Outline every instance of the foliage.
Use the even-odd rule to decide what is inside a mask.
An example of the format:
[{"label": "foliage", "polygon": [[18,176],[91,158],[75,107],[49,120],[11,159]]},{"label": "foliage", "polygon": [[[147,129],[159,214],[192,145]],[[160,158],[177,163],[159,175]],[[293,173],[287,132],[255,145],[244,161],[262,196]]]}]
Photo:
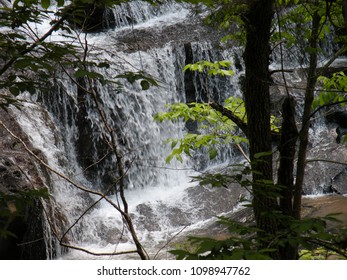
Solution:
[{"label": "foliage", "polygon": [[116,76],[116,78],[123,78],[127,80],[129,82],[133,84],[134,83],[138,80],[140,80],[140,85],[142,89],[143,90],[147,90],[152,86],[159,86],[159,85],[155,79],[146,74],[142,72],[137,72],[139,73],[133,72],[128,72]]},{"label": "foliage", "polygon": [[[192,103],[188,104],[182,103],[171,104],[167,112],[158,113],[154,117],[155,120],[161,122],[165,120],[175,121],[182,120],[186,122],[190,120],[199,124],[199,129],[197,133],[188,133],[181,139],[170,139],[166,142],[171,143],[172,153],[167,157],[166,162],[170,162],[174,158],[182,162],[182,153],[191,156],[192,150],[200,149],[204,147],[208,147],[208,152],[210,159],[214,159],[217,155],[217,145],[225,145],[231,143],[238,144],[247,141],[245,138],[235,133],[237,126],[228,118],[217,111],[212,109],[209,104],[203,103]],[[227,60],[211,62],[203,60],[193,64],[186,65],[183,70],[195,71],[202,72],[209,76],[214,76],[218,75],[225,76],[230,76],[234,74],[230,68],[231,62]],[[226,107],[241,119],[245,119],[245,112],[243,102],[240,98],[230,97],[225,101]]]},{"label": "foliage", "polygon": [[347,258],[340,255],[333,251],[327,250],[327,249],[323,247],[318,247],[320,248],[315,249],[311,251],[311,250],[304,249],[299,252],[300,257],[298,258],[301,260],[322,260],[333,259],[344,260]]},{"label": "foliage", "polygon": [[[331,24],[327,21],[327,17],[326,13],[328,8],[325,1],[321,1],[317,4],[304,1],[293,1],[291,8],[283,12],[282,13],[278,24],[280,28],[278,26],[273,34],[272,39],[275,45],[278,41],[283,41],[286,43],[286,47],[289,48],[295,46],[299,46],[303,47],[301,55],[307,52],[316,51],[323,51],[321,50],[311,50],[308,44],[308,40],[306,39],[310,37],[310,29],[309,27],[311,24],[313,16],[317,10],[320,17],[321,30],[319,33],[319,40],[324,40],[331,32]],[[278,5],[282,5],[279,2]]]},{"label": "foliage", "polygon": [[[181,162],[183,162],[182,153],[192,157],[192,151],[207,147],[210,160],[214,159],[218,153],[218,146],[224,146],[230,144],[234,144],[247,143],[248,141],[239,131],[237,126],[231,119],[212,108],[209,103],[198,103],[194,102],[189,104],[183,103],[176,103],[168,106],[168,111],[159,113],[154,116],[155,120],[161,122],[165,120],[174,121],[191,121],[199,124],[197,133],[188,133],[181,139],[168,139],[167,143],[171,143],[172,153],[166,158],[166,162],[170,162],[174,158]],[[186,65],[183,70],[196,71],[211,76],[230,76],[234,74],[232,70],[229,70],[231,62],[227,60],[211,62],[203,60],[193,64]],[[230,96],[224,102],[224,108],[232,112],[232,114],[247,124],[247,118],[243,100],[234,96]],[[278,118],[271,116],[271,129],[275,132],[279,132],[278,122]]]},{"label": "foliage", "polygon": [[[203,186],[222,187],[227,188],[233,183],[239,183],[242,187],[247,188],[251,186],[250,175],[252,171],[249,166],[247,162],[243,164],[234,164],[231,170],[230,174],[225,172],[221,172],[205,173],[199,176],[193,176],[191,180],[199,182],[199,185]],[[240,201],[243,202],[245,201]]]},{"label": "foliage", "polygon": [[[237,134],[237,126],[228,118],[224,116],[210,107],[209,104],[199,103],[193,103],[189,104],[181,103],[177,103],[169,106],[169,110],[167,112],[159,113],[153,118],[156,120],[161,122],[165,120],[175,121],[180,120],[197,122],[199,125],[199,133],[188,133],[181,139],[169,139],[167,143],[171,143],[172,153],[167,157],[166,161],[169,162],[175,157],[177,160],[182,161],[182,152],[191,157],[191,151],[204,147],[208,147],[208,151],[210,159],[214,159],[217,155],[216,144],[224,145],[232,143],[237,144],[248,141],[244,137]],[[237,98],[228,98],[228,108],[241,117],[244,117],[244,108],[241,107],[241,100]]]},{"label": "foliage", "polygon": [[[279,229],[275,235],[268,234],[249,222],[245,224],[226,217],[219,217],[219,222],[227,227],[230,235],[223,240],[218,240],[211,238],[189,237],[188,240],[189,245],[170,251],[177,259],[196,260],[260,260],[268,260],[273,258],[273,254],[280,248],[284,248],[287,244],[300,247],[300,259],[325,259],[329,256],[345,259],[347,256],[344,251],[340,246],[338,240],[346,237],[346,230],[341,230],[337,233],[329,231],[326,227],[326,220],[330,220],[333,217],[329,216],[322,218],[308,218],[300,220],[296,220],[283,215],[278,212],[269,214],[276,217],[279,224],[284,224],[288,225],[281,230]],[[264,242],[271,245],[267,248],[259,249]],[[259,239],[259,233],[261,234]]]},{"label": "foliage", "polygon": [[340,104],[343,108],[345,105],[347,89],[347,77],[344,72],[338,72],[333,74],[331,78],[320,76],[319,80],[323,85],[323,90],[315,98],[312,105],[313,110],[319,108],[317,107],[327,106],[335,104]]},{"label": "foliage", "polygon": [[196,63],[192,64],[187,64],[184,68],[183,70],[186,71],[186,70],[202,72],[206,70],[208,75],[213,75],[213,76],[217,75],[226,76],[231,76],[234,74],[233,70],[224,69],[224,68],[228,68],[233,64],[229,61],[224,60],[222,61],[217,61],[213,62],[205,61],[200,61]]}]

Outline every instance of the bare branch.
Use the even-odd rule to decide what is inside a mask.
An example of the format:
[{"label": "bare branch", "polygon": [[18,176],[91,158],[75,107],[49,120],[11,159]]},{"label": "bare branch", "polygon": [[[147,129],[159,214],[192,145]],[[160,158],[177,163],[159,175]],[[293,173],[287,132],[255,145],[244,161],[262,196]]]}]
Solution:
[{"label": "bare branch", "polygon": [[323,159],[307,159],[306,162],[306,164],[314,162],[324,162],[334,164],[338,164],[347,166],[347,163],[343,162],[336,161]]},{"label": "bare branch", "polygon": [[63,243],[60,243],[60,245],[68,248],[80,251],[87,253],[91,255],[98,256],[115,256],[119,255],[134,254],[138,253],[138,251],[136,250],[127,251],[119,252],[101,253],[92,252],[92,251],[79,247]]},{"label": "bare branch", "polygon": [[153,259],[157,259],[156,258],[160,252],[161,251],[167,246],[180,234],[189,226],[184,226],[180,231],[175,234],[160,248],[154,256]]}]

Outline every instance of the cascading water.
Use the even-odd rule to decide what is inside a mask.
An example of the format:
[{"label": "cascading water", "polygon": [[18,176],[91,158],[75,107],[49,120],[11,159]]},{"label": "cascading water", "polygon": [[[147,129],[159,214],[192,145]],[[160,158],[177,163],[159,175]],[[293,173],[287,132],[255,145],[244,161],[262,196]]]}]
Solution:
[{"label": "cascading water", "polygon": [[[239,50],[219,50],[211,46],[217,35],[210,32],[189,18],[189,11],[183,6],[170,1],[156,8],[140,1],[133,1],[115,9],[116,29],[87,35],[89,59],[99,62],[107,61],[111,66],[101,72],[106,78],[111,79],[126,72],[142,72],[151,75],[160,85],[143,91],[139,82],[131,83],[122,80],[123,87],[111,84],[103,85],[96,83],[92,86],[108,122],[117,135],[117,142],[125,164],[127,189],[125,194],[129,205],[129,212],[134,222],[135,228],[141,242],[152,259],[158,251],[178,233],[191,231],[202,227],[221,213],[233,211],[242,192],[241,187],[234,186],[229,189],[208,189],[191,182],[190,176],[196,175],[203,168],[211,168],[240,161],[240,157],[230,148],[226,148],[218,158],[207,164],[203,155],[193,159],[184,158],[184,163],[173,162],[168,166],[164,161],[171,149],[163,143],[169,138],[178,138],[186,132],[186,124],[182,122],[161,124],[153,121],[153,115],[164,110],[167,103],[184,102],[188,99],[185,87],[187,83],[182,70],[185,64],[203,60],[234,60]],[[47,163],[56,173],[51,172],[47,183],[55,203],[49,212],[51,217],[50,226],[55,225],[55,233],[61,238],[67,230],[66,239],[69,244],[96,253],[110,253],[135,249],[131,237],[125,229],[120,215],[113,206],[104,200],[91,207],[99,197],[85,192],[75,187],[72,182],[91,190],[106,191],[114,186],[117,179],[116,161],[104,144],[105,127],[93,100],[81,92],[66,74],[62,74],[51,83],[51,92],[37,95],[35,102],[16,112],[17,119],[35,147],[43,153]],[[227,79],[206,79],[200,76],[191,76],[194,99],[206,101],[210,99],[221,103],[229,94],[240,95],[239,80],[242,70],[234,64],[235,75]],[[48,225],[46,240],[51,258],[72,259],[96,257],[77,250],[64,250],[57,243]],[[301,76],[293,73],[290,79],[295,85],[301,82]],[[117,204],[117,195],[108,195]],[[58,40],[60,36],[54,35],[51,40]],[[169,258],[164,253],[160,258]],[[69,179],[62,178],[61,173]]]},{"label": "cascading water", "polygon": [[[156,79],[160,85],[146,91],[142,90],[140,84],[124,82],[122,87],[97,84],[93,86],[106,117],[108,123],[116,133],[125,164],[127,189],[125,193],[138,237],[152,258],[157,252],[158,248],[170,240],[174,235],[183,230],[187,231],[199,227],[204,222],[223,212],[232,211],[237,203],[241,190],[211,189],[199,187],[189,177],[198,173],[193,167],[201,165],[186,158],[183,164],[174,162],[167,166],[165,159],[170,152],[170,147],[164,144],[165,140],[182,136],[185,130],[185,123],[157,123],[153,121],[153,115],[164,110],[167,103],[182,102],[186,100],[183,69],[186,59],[184,44],[191,43],[192,38],[201,40],[191,44],[195,61],[202,59],[211,60],[232,59],[233,53],[212,51],[210,44],[198,36],[202,34],[202,29],[188,24],[190,33],[185,30],[184,38],[177,38],[171,28],[182,28],[182,22],[188,22],[188,10],[183,6],[169,2],[159,9],[152,9],[150,5],[135,1],[116,10],[116,15],[124,16],[119,24],[123,28],[87,35],[90,59],[97,61],[108,61],[110,67],[101,73],[110,80],[121,73],[142,71]],[[67,231],[66,238],[69,244],[96,253],[109,253],[135,249],[130,236],[124,228],[120,214],[107,201],[101,201],[89,209],[98,198],[74,187],[73,182],[92,190],[105,191],[111,188],[117,177],[115,158],[110,155],[103,141],[104,126],[93,100],[82,94],[63,72],[52,84],[50,92],[37,95],[35,104],[27,105],[22,110],[17,112],[17,119],[30,138],[35,147],[43,152],[48,165],[57,172],[50,172],[49,186],[59,214],[53,216],[66,217],[63,221],[55,220],[60,238]],[[54,249],[55,258],[91,258],[91,256],[76,250],[64,250],[50,240],[46,240]],[[232,89],[238,94],[237,75],[222,82],[214,79],[215,96],[219,96],[221,92]],[[131,36],[139,36],[143,31],[152,41],[145,45]],[[232,158],[233,151],[225,150],[223,159],[214,161],[215,166]],[[198,93],[203,82],[194,79]],[[119,197],[110,194],[110,198],[117,204]],[[156,42],[154,38],[163,38],[164,33],[165,40]],[[60,174],[70,179],[66,181]],[[166,34],[167,30],[171,30],[171,34]],[[126,21],[131,17],[133,22]]]}]

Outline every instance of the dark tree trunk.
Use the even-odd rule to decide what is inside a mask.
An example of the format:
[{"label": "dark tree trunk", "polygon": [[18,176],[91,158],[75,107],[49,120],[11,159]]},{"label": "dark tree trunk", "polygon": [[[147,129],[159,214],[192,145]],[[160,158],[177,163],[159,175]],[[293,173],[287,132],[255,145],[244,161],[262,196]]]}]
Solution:
[{"label": "dark tree trunk", "polygon": [[[278,170],[278,184],[280,187],[280,192],[281,196],[280,201],[280,209],[285,218],[279,228],[285,232],[289,232],[288,229],[289,224],[287,218],[291,218],[293,215],[293,204],[292,206],[294,190],[294,161],[296,149],[296,143],[298,135],[295,119],[295,100],[291,97],[287,97],[283,104],[282,114],[283,120],[281,128],[281,137],[279,149],[280,153],[280,162]],[[297,259],[298,251],[298,247],[287,243],[284,246],[279,248],[280,258],[289,260],[293,259]]]},{"label": "dark tree trunk", "polygon": [[[307,76],[307,84],[305,94],[304,106],[304,110],[302,118],[302,126],[299,135],[300,144],[299,145],[296,179],[294,194],[293,211],[293,216],[297,219],[301,219],[301,200],[304,178],[306,163],[306,155],[308,143],[311,112],[312,104],[314,97],[314,92],[317,80],[317,58],[318,60],[317,52],[318,38],[320,30],[319,25],[321,19],[317,11],[313,16],[312,25],[312,29],[310,39],[310,49],[313,50],[310,54],[310,61]],[[315,5],[318,5],[318,0],[317,0]]]},{"label": "dark tree trunk", "polygon": [[344,20],[344,27],[346,34],[347,32],[347,0],[342,0],[342,13]]},{"label": "dark tree trunk", "polygon": [[[253,171],[253,205],[257,226],[268,234],[275,234],[277,227],[276,221],[271,216],[271,212],[277,209],[277,204],[276,197],[272,196],[270,191],[273,187],[272,156],[271,152],[272,148],[271,140],[270,117],[269,71],[269,60],[270,48],[269,44],[273,15],[274,12],[273,7],[274,1],[266,0],[256,0],[250,1],[248,13],[245,15],[244,20],[246,31],[246,39],[247,39],[244,57],[246,72],[244,88],[244,97],[247,116],[250,157]],[[266,152],[264,153],[268,153],[257,160],[257,154]]]},{"label": "dark tree trunk", "polygon": [[279,149],[280,153],[280,162],[278,170],[278,184],[281,188],[280,208],[283,214],[290,216],[294,215],[293,214],[293,209],[292,202],[294,190],[294,160],[296,148],[296,142],[298,134],[295,119],[295,100],[291,97],[287,97],[284,102],[282,108],[282,114],[283,120],[281,128],[281,137]]}]

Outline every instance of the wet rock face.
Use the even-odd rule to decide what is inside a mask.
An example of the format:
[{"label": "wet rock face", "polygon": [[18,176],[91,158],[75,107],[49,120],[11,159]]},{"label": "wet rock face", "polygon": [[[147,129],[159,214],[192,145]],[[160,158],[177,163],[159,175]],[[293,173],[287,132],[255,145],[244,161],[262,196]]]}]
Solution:
[{"label": "wet rock face", "polygon": [[[37,189],[44,188],[43,182],[35,165],[30,157],[24,150],[21,144],[9,135],[9,133],[0,125],[0,220],[0,229],[3,236],[0,240],[0,259],[46,259],[46,246],[44,241],[43,218],[43,209],[40,200],[30,195],[33,188]],[[29,145],[27,137],[21,131],[15,120],[6,112],[0,111],[0,118],[14,133],[20,137]]]},{"label": "wet rock face", "polygon": [[304,190],[304,194],[320,194],[324,193],[329,194],[335,193],[336,194],[347,194],[347,168],[345,164],[347,157],[347,144],[338,144],[336,141],[337,134],[336,133],[334,124],[329,124],[326,126],[321,128],[319,132],[312,136],[307,158],[308,162],[306,168]]},{"label": "wet rock face", "polygon": [[[153,27],[137,29],[126,29],[120,32],[117,32],[117,37],[114,37],[115,43],[117,50],[126,52],[147,51],[156,48],[161,48],[167,44],[174,44],[177,46],[189,46],[191,42],[219,42],[223,35],[221,32],[217,32],[211,28],[193,20],[189,20],[183,23],[177,23],[173,25],[163,25],[162,27],[151,28]],[[215,47],[219,49],[219,46]]]},{"label": "wet rock face", "polygon": [[[170,205],[163,203],[148,204],[144,203],[140,204],[136,207],[137,214],[133,216],[135,223],[139,229],[151,232],[165,230],[171,228],[187,227],[197,222],[209,219],[221,213],[225,213],[232,210],[238,203],[241,195],[245,194],[245,190],[237,184],[233,184],[228,188],[215,188],[199,186],[193,186],[186,189],[185,194],[182,199],[182,204]],[[190,205],[189,210],[186,209],[186,205]]]},{"label": "wet rock face", "polygon": [[[311,194],[328,194],[332,193],[341,194],[347,194],[347,169],[345,165],[347,157],[347,145],[341,141],[342,137],[347,133],[347,110],[337,108],[329,108],[327,111],[321,110],[320,114],[316,114],[313,119],[310,131],[308,151],[307,154],[307,162],[304,182],[303,193],[308,195]],[[303,103],[303,97],[305,94],[298,88],[305,88],[306,84],[304,77],[304,73],[300,70],[295,70],[291,73],[286,74],[289,88],[297,88],[291,94],[296,98],[296,120],[299,125],[301,122],[301,110]],[[286,95],[284,89],[275,85],[283,83],[279,74],[273,74],[274,86],[272,86],[272,113],[276,116],[280,116],[281,112],[280,108]]]},{"label": "wet rock face", "polygon": [[21,181],[22,176],[23,176],[21,171],[15,165],[9,157],[3,156],[0,155],[0,187],[3,188],[3,192],[7,191],[5,192],[15,193],[19,191],[17,190],[24,190],[29,187],[25,185],[25,184],[21,186],[22,180]]},{"label": "wet rock face", "polygon": [[337,110],[333,112],[328,114],[326,118],[328,122],[336,125],[336,132],[337,134],[336,141],[339,145],[342,141],[343,143],[343,138],[347,133],[347,112],[343,110]]},{"label": "wet rock face", "polygon": [[[102,3],[104,1],[95,1],[95,3],[87,4],[84,3],[79,0],[76,0],[69,6],[65,9],[65,13],[68,15],[67,19],[73,27],[77,27],[77,28],[89,33],[98,32],[112,28],[115,28],[116,24],[115,17],[111,9],[106,4]],[[78,7],[76,10],[76,6]]]}]

